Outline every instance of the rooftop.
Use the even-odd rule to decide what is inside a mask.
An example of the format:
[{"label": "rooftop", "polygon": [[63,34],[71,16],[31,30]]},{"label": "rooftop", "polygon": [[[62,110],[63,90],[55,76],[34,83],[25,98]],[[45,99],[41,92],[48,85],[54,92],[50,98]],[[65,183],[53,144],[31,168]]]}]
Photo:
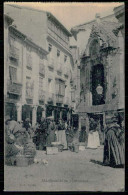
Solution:
[{"label": "rooftop", "polygon": [[16,5],[8,4],[7,5],[20,9],[26,9],[31,10],[37,12],[43,13],[47,13],[47,16],[52,18],[56,23],[56,24],[62,28],[68,36],[73,36],[71,34],[66,28],[54,15],[49,12],[42,10],[35,9],[30,7]]}]

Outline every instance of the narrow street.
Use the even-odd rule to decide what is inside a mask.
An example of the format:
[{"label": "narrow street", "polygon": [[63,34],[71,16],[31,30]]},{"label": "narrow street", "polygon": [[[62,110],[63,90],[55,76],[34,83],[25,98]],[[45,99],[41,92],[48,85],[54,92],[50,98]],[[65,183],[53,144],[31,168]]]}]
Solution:
[{"label": "narrow street", "polygon": [[58,154],[54,155],[46,155],[44,151],[37,151],[37,158],[45,159],[48,160],[48,165],[40,164],[33,164],[28,167],[21,167],[5,166],[5,179],[4,177],[5,183],[5,191],[123,191],[124,187],[124,169],[107,167],[102,166],[103,152],[103,146],[98,149],[87,149],[84,151],[79,151],[79,153],[76,153],[68,151],[59,152]]}]

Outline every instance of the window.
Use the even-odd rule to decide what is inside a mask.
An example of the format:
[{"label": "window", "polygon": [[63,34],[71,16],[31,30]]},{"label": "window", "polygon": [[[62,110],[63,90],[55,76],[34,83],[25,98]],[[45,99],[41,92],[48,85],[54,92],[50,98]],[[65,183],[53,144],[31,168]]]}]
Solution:
[{"label": "window", "polygon": [[48,79],[48,87],[50,94],[52,91],[52,79]]},{"label": "window", "polygon": [[11,35],[9,41],[10,39],[10,46],[15,46],[15,38],[12,36]]},{"label": "window", "polygon": [[65,54],[64,58],[64,62],[68,61],[67,60],[67,56]]},{"label": "window", "polygon": [[43,78],[39,77],[39,90],[43,89]]},{"label": "window", "polygon": [[56,94],[63,96],[65,96],[65,83],[59,80],[57,80],[56,83]]},{"label": "window", "polygon": [[60,51],[58,49],[57,51],[57,57],[61,56],[60,55]]},{"label": "window", "polygon": [[34,81],[33,83],[30,77],[26,77],[26,98],[31,99],[33,98],[33,93],[34,85]]},{"label": "window", "polygon": [[26,55],[27,61],[27,65],[26,63],[27,68],[33,69],[32,68],[32,61],[31,52],[27,52],[27,57]]},{"label": "window", "polygon": [[9,66],[9,76],[11,81],[17,81],[17,69],[13,67]]},{"label": "window", "polygon": [[50,43],[48,46],[48,50],[50,53],[52,49],[52,45]]}]

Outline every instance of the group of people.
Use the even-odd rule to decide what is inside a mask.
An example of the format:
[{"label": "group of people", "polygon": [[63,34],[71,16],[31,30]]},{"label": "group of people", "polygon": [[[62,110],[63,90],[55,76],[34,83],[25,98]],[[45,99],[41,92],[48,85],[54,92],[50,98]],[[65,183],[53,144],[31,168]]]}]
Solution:
[{"label": "group of people", "polygon": [[[56,124],[52,117],[46,118],[42,117],[39,123],[37,123],[33,128],[28,118],[23,122],[19,122],[12,120],[9,117],[5,122],[5,142],[6,140],[5,155],[7,161],[8,161],[16,156],[19,152],[23,153],[23,149],[25,145],[29,142],[32,148],[35,146],[35,150],[44,150],[48,147],[51,147],[53,142],[59,142],[63,147],[63,149],[68,149],[72,151],[75,146],[78,146],[80,141],[88,143],[84,145],[88,148],[95,149],[100,146],[100,141],[98,127],[96,121],[93,119],[90,120],[90,129],[88,134],[84,132],[86,132],[86,127],[79,132],[78,128],[74,127],[70,125],[70,121],[64,121],[60,119]],[[106,119],[106,127],[104,130],[104,147],[103,164],[116,167],[124,166],[124,123],[123,119],[119,126],[118,122],[118,117],[114,115],[115,116],[108,116]]]},{"label": "group of people", "polygon": [[63,144],[63,149],[68,149],[72,142],[74,137],[74,128],[71,126],[69,121],[64,121],[61,119],[57,122],[55,123],[54,119],[52,117],[46,118],[46,119],[42,117],[40,122],[35,125],[34,130],[34,136],[33,138],[35,145],[36,143],[37,149],[43,150],[47,147],[53,146],[52,145],[53,142],[59,142],[62,146]]},{"label": "group of people", "polygon": [[10,165],[15,165],[16,163],[16,156],[19,155],[23,155],[26,157],[27,155],[28,159],[30,157],[34,159],[34,158],[36,154],[36,149],[35,144],[34,146],[30,133],[25,129],[23,124],[12,119],[8,116],[7,116],[5,120],[5,164]]}]

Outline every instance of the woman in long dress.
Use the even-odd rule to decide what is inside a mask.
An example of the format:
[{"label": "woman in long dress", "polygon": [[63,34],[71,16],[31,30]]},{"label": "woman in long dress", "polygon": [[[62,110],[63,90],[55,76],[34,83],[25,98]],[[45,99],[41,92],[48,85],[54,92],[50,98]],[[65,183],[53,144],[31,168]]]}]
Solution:
[{"label": "woman in long dress", "polygon": [[104,165],[108,165],[113,167],[124,166],[124,154],[125,156],[124,147],[124,132],[118,124],[117,125],[118,119],[114,116],[115,117],[110,117],[108,116],[106,120],[107,126],[105,132],[104,152],[104,154],[103,161]]},{"label": "woman in long dress", "polygon": [[59,120],[58,129],[57,137],[57,141],[61,143],[64,147],[64,149],[67,149],[67,142],[66,137],[65,126],[63,122],[61,121],[63,120]]},{"label": "woman in long dress", "polygon": [[95,149],[99,147],[100,145],[99,134],[97,130],[97,123],[93,120],[95,119],[91,119],[90,128],[89,134],[88,135],[88,139],[87,148],[90,148]]}]

